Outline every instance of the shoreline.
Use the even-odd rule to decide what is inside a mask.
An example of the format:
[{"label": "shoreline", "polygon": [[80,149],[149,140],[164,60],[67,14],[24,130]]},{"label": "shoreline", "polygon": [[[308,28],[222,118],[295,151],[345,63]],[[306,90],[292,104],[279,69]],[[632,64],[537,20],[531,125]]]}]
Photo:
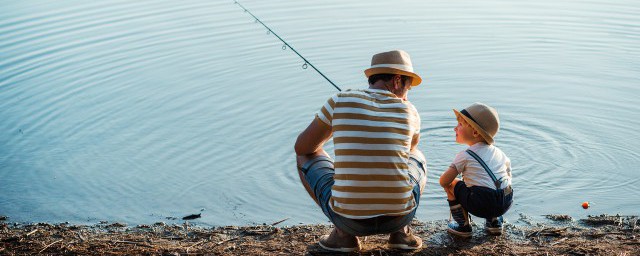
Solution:
[{"label": "shoreline", "polygon": [[[51,224],[47,223],[27,224],[9,223],[0,220],[0,254],[5,255],[47,254],[102,255],[146,254],[165,255],[217,254],[230,255],[262,255],[285,254],[323,255],[330,254],[319,247],[316,242],[320,236],[329,233],[331,226],[322,224],[284,226],[282,221],[269,225],[208,227],[192,226],[187,222],[182,225],[168,225],[161,222],[150,225],[139,225],[132,227],[119,223],[102,222],[94,225]],[[469,255],[624,255],[640,255],[640,222],[638,216],[600,215],[574,221],[568,215],[548,215],[545,222],[534,222],[521,217],[527,225],[517,226],[506,222],[503,236],[490,236],[484,233],[482,220],[476,220],[472,239],[454,238],[446,233],[446,220],[422,222],[415,221],[411,224],[415,234],[423,239],[423,249],[415,251],[388,250],[385,246],[387,235],[360,237],[364,249],[350,255],[446,255],[450,254]]]}]

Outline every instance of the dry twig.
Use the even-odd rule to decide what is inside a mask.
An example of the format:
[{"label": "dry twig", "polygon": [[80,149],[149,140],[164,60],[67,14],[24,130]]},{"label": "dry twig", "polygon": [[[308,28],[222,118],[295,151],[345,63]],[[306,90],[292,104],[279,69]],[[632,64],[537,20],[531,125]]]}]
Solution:
[{"label": "dry twig", "polygon": [[153,248],[153,246],[146,244],[138,242],[128,241],[120,240],[122,241],[115,241],[115,243],[121,243],[137,245],[150,248]]},{"label": "dry twig", "polygon": [[60,242],[64,240],[61,239],[56,241],[55,241],[47,245],[42,249],[37,253],[41,253],[48,248],[54,244]]},{"label": "dry twig", "polygon": [[555,242],[551,243],[550,246],[553,246],[564,241],[568,239],[567,237],[560,239]]},{"label": "dry twig", "polygon": [[217,243],[216,242],[216,246],[220,245],[227,242],[236,240],[240,237],[234,237],[236,238],[232,238],[221,241]]},{"label": "dry twig", "polygon": [[271,226],[274,226],[283,222],[291,218],[288,217],[286,218],[276,222],[272,223]]},{"label": "dry twig", "polygon": [[38,231],[40,230],[36,228],[36,229],[26,234],[26,238],[27,237],[37,232]]}]

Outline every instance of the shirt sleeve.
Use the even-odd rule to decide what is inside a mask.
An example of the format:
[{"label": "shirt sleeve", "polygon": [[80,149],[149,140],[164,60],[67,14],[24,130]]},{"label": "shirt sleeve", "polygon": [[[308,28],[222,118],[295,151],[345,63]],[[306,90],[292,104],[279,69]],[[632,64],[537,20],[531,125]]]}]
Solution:
[{"label": "shirt sleeve", "polygon": [[316,113],[316,117],[320,120],[326,124],[330,126],[332,125],[333,114],[335,106],[336,103],[338,98],[336,94],[329,99],[327,101],[320,110]]},{"label": "shirt sleeve", "polygon": [[451,166],[455,167],[455,168],[461,175],[464,170],[468,162],[468,160],[467,153],[464,151],[457,153],[451,165]]}]

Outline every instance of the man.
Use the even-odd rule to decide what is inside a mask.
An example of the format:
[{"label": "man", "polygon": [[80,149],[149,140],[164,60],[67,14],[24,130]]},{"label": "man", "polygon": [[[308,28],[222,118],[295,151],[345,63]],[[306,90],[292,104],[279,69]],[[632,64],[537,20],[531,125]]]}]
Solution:
[{"label": "man", "polygon": [[[421,248],[422,240],[411,233],[408,226],[416,212],[421,194],[426,184],[426,161],[424,156],[416,147],[420,138],[420,118],[416,109],[407,99],[408,90],[421,83],[421,77],[414,73],[409,55],[400,49],[373,55],[370,69],[364,70],[369,82],[369,89],[348,91],[336,94],[327,101],[307,128],[299,135],[295,145],[299,175],[304,187],[335,226],[331,234],[320,238],[319,245],[328,251],[349,252],[361,249],[358,236],[390,233],[388,247],[411,250]],[[335,147],[335,163],[324,150],[323,146],[332,136]]]}]

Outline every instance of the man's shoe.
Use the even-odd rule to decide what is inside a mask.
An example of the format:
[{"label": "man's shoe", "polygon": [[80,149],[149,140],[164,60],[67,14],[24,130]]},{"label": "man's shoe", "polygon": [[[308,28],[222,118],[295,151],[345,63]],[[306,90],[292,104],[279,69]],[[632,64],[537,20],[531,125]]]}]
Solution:
[{"label": "man's shoe", "polygon": [[447,231],[451,234],[462,237],[471,237],[472,233],[472,228],[470,224],[462,225],[458,224],[456,221],[452,221],[448,223],[448,229]]},{"label": "man's shoe", "polygon": [[422,239],[418,237],[411,233],[410,229],[407,227],[402,230],[390,234],[387,246],[392,249],[413,250],[422,248]]},{"label": "man's shoe", "polygon": [[501,216],[496,218],[490,219],[486,219],[485,226],[486,231],[491,235],[500,235],[502,234],[503,226],[503,217]]},{"label": "man's shoe", "polygon": [[326,250],[336,252],[351,252],[360,250],[361,247],[358,238],[355,236],[350,235],[338,230],[337,228],[334,228],[330,235],[324,235],[320,237],[319,242],[320,247]]}]

